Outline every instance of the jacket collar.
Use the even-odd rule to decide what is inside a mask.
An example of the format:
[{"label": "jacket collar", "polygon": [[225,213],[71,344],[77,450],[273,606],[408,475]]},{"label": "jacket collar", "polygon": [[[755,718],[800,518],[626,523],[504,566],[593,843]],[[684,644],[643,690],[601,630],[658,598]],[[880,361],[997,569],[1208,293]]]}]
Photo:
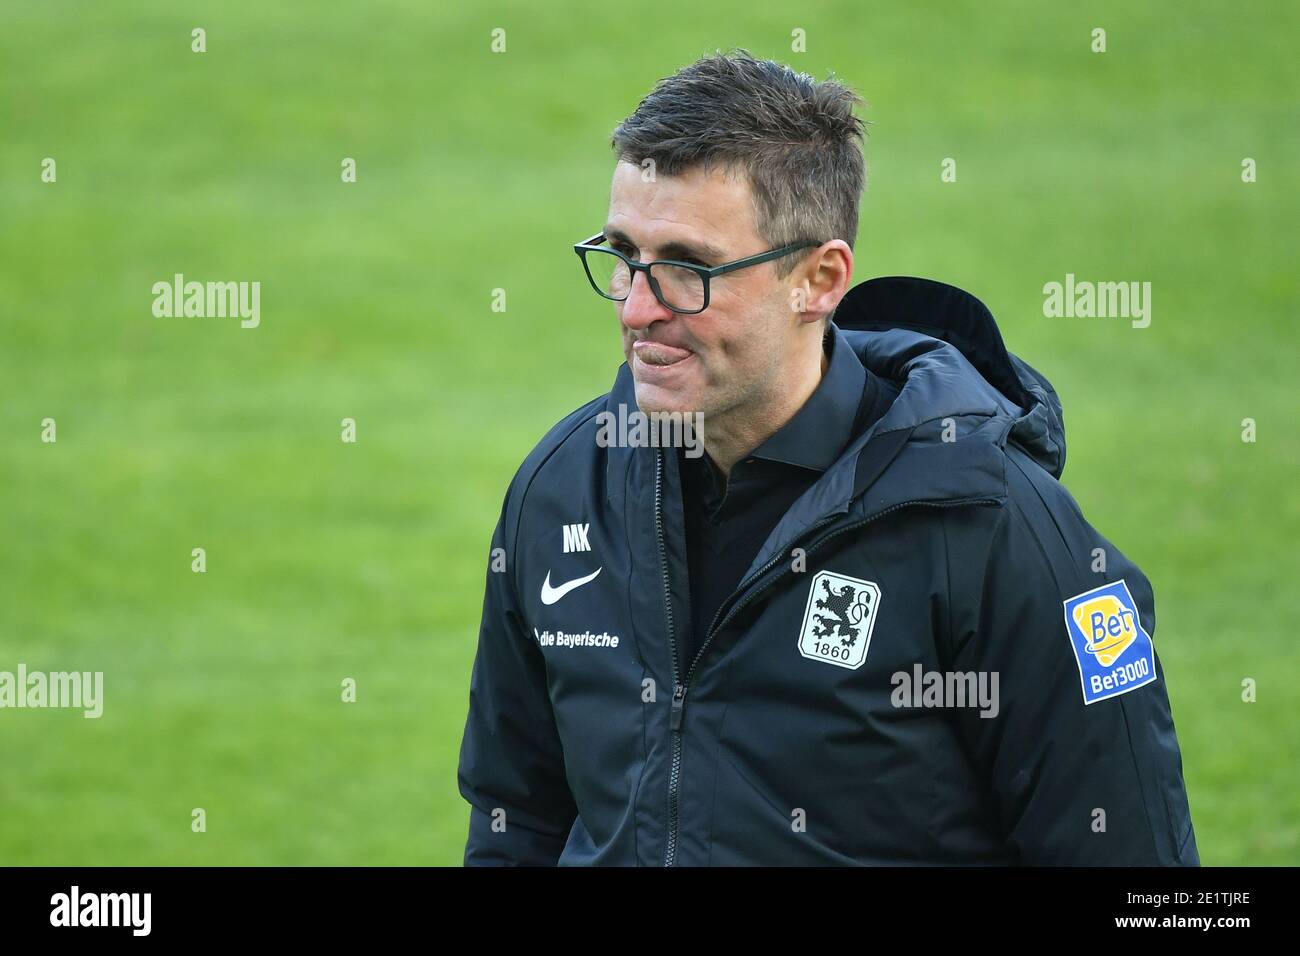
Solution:
[{"label": "jacket collar", "polygon": [[1005,457],[1002,446],[1018,408],[985,381],[955,347],[932,337],[904,330],[869,333],[840,330],[856,355],[871,372],[901,383],[900,392],[882,418],[852,440],[839,458],[781,519],[757,555],[745,577],[769,561],[815,525],[840,517],[865,519],[907,503],[942,504],[963,501],[1002,501],[1006,494]]},{"label": "jacket collar", "polygon": [[[1004,500],[1006,493],[1004,445],[1010,440],[1029,452],[1053,475],[1059,475],[1065,445],[1059,403],[1047,380],[1003,348],[1000,368],[991,364],[976,343],[987,343],[997,328],[984,306],[966,292],[924,280],[907,280],[923,299],[907,302],[915,316],[879,316],[871,331],[842,328],[832,321],[836,358],[851,353],[864,368],[863,382],[872,382],[867,372],[895,381],[901,390],[885,414],[865,431],[854,436],[811,488],[786,513],[757,555],[751,572],[813,527],[850,512],[865,519],[901,504]],[[612,504],[625,507],[625,496],[652,501],[656,448],[606,448],[606,492]],[[629,368],[623,363],[605,405],[615,415],[620,404],[636,410],[634,382]],[[968,335],[954,343],[935,336],[951,334],[944,326],[956,308],[982,314]],[[917,330],[916,321],[933,321],[934,336]],[[850,296],[866,286],[892,285],[872,279],[851,291]],[[676,468],[676,455],[666,455],[666,467]],[[1021,388],[1007,383],[1013,375]]]}]

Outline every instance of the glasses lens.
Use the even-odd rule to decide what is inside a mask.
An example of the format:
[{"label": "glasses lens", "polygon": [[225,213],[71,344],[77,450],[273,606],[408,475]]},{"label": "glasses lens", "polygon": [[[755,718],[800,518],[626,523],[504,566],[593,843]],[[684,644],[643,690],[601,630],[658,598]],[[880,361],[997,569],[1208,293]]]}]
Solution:
[{"label": "glasses lens", "polygon": [[658,285],[665,304],[671,309],[688,312],[701,310],[704,306],[705,288],[705,280],[700,274],[692,270],[678,266],[659,264],[651,267],[653,281]]},{"label": "glasses lens", "polygon": [[622,300],[627,297],[631,286],[631,271],[623,260],[610,250],[592,247],[585,252],[584,259],[591,280],[597,291],[611,299]]}]

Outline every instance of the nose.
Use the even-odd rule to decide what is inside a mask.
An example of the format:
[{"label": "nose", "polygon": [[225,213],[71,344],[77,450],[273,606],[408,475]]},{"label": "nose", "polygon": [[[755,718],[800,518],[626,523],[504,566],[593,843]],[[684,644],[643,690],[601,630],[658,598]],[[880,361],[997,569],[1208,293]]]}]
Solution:
[{"label": "nose", "polygon": [[637,330],[646,328],[656,321],[663,321],[671,318],[676,314],[658,301],[650,287],[648,276],[641,272],[634,272],[628,296],[621,304],[620,317],[622,324],[630,329]]}]

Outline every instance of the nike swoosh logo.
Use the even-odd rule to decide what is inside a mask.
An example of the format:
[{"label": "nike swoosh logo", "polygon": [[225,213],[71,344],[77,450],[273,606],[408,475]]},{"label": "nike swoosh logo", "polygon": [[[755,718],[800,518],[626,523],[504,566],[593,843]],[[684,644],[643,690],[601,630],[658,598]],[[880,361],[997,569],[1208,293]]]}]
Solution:
[{"label": "nike swoosh logo", "polygon": [[571,591],[595,579],[603,569],[603,565],[590,575],[566,582],[557,587],[552,587],[550,583],[550,575],[549,570],[541,590],[541,600],[544,605],[553,605]]}]

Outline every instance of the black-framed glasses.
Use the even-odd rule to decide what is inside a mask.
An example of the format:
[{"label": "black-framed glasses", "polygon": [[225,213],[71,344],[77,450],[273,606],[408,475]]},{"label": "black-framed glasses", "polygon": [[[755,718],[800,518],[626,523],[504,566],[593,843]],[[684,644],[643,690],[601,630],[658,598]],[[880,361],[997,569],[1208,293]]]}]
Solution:
[{"label": "black-framed glasses", "polygon": [[615,301],[625,301],[630,293],[635,272],[644,272],[654,295],[661,304],[676,313],[695,314],[704,311],[709,303],[711,279],[737,270],[777,259],[797,250],[822,244],[811,240],[795,243],[713,267],[676,260],[658,260],[642,263],[631,259],[609,246],[597,245],[607,239],[602,232],[574,246],[593,289],[603,297]]}]

